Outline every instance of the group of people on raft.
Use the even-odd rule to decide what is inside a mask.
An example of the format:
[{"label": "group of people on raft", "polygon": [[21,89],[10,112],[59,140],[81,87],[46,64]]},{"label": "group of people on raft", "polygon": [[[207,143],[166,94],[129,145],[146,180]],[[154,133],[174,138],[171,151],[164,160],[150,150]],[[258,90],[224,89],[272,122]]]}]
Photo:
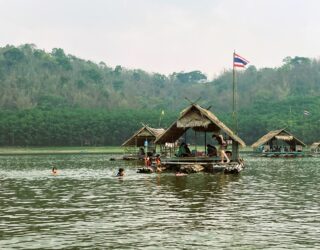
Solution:
[{"label": "group of people on raft", "polygon": [[146,158],[145,156],[145,167],[149,169],[150,169],[151,172],[160,172],[162,171],[161,166],[161,161],[160,156],[161,155],[157,154],[154,160],[155,162],[154,166],[153,166],[151,157],[147,156]]},{"label": "group of people on raft", "polygon": [[[214,146],[210,144],[207,144],[207,153],[206,155],[210,157],[220,157],[220,162],[223,163],[229,163],[230,161],[231,153],[230,151],[226,151],[228,144],[221,134],[215,133],[211,136],[217,141],[218,145],[218,149]],[[151,173],[152,172],[161,172],[161,161],[160,156],[158,153],[154,159],[154,164],[152,164],[152,159],[151,155],[145,153],[144,149],[140,147],[139,152],[140,157],[141,155],[141,159],[144,159],[146,169],[149,169]],[[184,141],[180,140],[179,144],[179,148],[176,154],[174,154],[178,157],[188,157],[195,156],[191,151],[188,146]],[[124,170],[123,168],[119,168],[119,170],[116,176],[121,177],[125,175]],[[177,176],[184,175],[186,174],[177,173]]]},{"label": "group of people on raft", "polygon": [[[161,162],[160,155],[158,154],[155,159],[155,164],[152,164],[152,160],[151,157],[147,156],[146,156],[144,160],[145,162],[145,168],[143,172],[146,173],[156,172],[158,173],[162,172],[161,166]],[[118,172],[116,176],[118,177],[122,177],[126,174],[125,173],[123,168],[119,168]]]},{"label": "group of people on raft", "polygon": [[[207,156],[212,157],[219,156],[222,164],[226,161],[228,164],[230,161],[231,152],[230,151],[226,151],[228,144],[221,134],[213,134],[212,137],[213,138],[218,142],[218,149],[214,146],[210,144],[207,144]],[[187,144],[183,141],[181,141],[179,145],[179,148],[177,153],[176,154],[177,157],[190,157],[195,156],[190,150]]]}]

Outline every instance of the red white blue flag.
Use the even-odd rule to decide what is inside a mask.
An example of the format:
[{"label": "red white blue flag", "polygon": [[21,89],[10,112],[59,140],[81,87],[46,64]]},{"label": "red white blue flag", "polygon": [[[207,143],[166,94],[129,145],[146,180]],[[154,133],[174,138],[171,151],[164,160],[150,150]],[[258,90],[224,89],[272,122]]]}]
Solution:
[{"label": "red white blue flag", "polygon": [[250,62],[241,56],[235,53],[234,52],[234,56],[233,65],[235,67],[242,67],[242,68],[246,66],[246,65]]}]

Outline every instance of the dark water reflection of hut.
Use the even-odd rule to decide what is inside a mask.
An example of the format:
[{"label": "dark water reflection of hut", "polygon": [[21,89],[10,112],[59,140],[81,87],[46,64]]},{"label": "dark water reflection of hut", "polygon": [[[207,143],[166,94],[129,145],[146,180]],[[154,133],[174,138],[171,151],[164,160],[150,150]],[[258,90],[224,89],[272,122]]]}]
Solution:
[{"label": "dark water reflection of hut", "polygon": [[178,177],[170,175],[158,175],[158,185],[162,187],[163,192],[167,192],[172,194],[176,196],[177,198],[198,201],[197,203],[191,207],[196,208],[205,207],[207,200],[214,198],[215,202],[218,204],[219,197],[223,196],[224,192],[228,192],[228,186],[231,184],[237,183],[241,180],[241,175],[230,175],[220,174],[212,175],[204,173],[190,175],[182,177]]}]

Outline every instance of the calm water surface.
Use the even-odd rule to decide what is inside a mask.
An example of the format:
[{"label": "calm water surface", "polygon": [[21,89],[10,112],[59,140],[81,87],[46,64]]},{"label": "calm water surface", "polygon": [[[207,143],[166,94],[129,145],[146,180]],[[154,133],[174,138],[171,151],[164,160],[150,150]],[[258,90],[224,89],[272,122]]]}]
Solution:
[{"label": "calm water surface", "polygon": [[[0,249],[155,249],[320,249],[320,197],[319,192],[320,158],[310,158],[291,160],[254,158],[244,154],[247,168],[239,175],[207,174],[202,173],[179,177],[169,173],[145,175],[136,173],[137,164],[119,161],[109,161],[110,155],[68,155],[64,156],[0,156]],[[123,179],[114,177],[119,167],[126,168],[126,175]],[[51,176],[51,166],[57,166],[60,172],[58,176]]]}]

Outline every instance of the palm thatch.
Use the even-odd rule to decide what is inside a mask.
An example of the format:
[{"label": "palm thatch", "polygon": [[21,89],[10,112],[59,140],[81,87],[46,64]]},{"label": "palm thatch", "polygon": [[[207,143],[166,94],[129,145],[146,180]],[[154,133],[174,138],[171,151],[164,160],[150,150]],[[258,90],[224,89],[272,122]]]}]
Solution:
[{"label": "palm thatch", "polygon": [[163,132],[164,134],[165,129],[161,128],[153,128],[146,125],[142,125],[144,126],[137,131],[127,140],[121,145],[126,147],[131,146],[135,146],[139,147],[144,146],[144,142],[146,139],[150,142],[154,142],[156,138],[160,136]]},{"label": "palm thatch", "polygon": [[320,148],[320,142],[314,142],[310,147],[310,149],[315,149]]},{"label": "palm thatch", "polygon": [[238,143],[242,146],[246,146],[245,145],[244,141],[239,138],[236,134],[217,118],[213,113],[208,110],[203,108],[197,104],[192,104],[182,111],[179,118],[160,136],[156,139],[155,143],[159,144],[163,144],[167,142],[172,143],[176,141],[184,134],[187,129],[191,128],[196,131],[209,132],[219,132],[219,133],[223,132],[227,135],[234,141]]},{"label": "palm thatch", "polygon": [[263,136],[256,142],[253,144],[252,145],[253,148],[258,148],[258,147],[267,143],[274,139],[280,140],[281,141],[285,141],[287,144],[292,145],[297,145],[306,146],[306,144],[284,129],[280,129],[278,130],[270,131],[270,132]]}]

